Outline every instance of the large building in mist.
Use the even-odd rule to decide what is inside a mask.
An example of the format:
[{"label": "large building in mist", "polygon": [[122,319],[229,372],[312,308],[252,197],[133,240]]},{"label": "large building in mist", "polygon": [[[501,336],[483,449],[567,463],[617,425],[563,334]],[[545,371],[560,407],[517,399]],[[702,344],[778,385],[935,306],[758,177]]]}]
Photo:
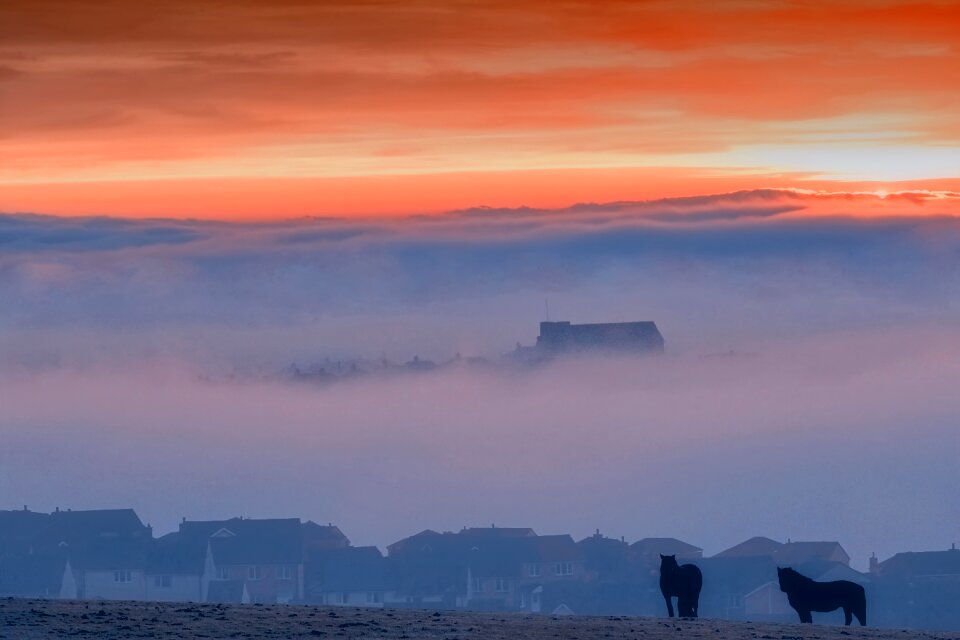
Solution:
[{"label": "large building in mist", "polygon": [[645,321],[614,323],[574,324],[568,321],[546,321],[540,323],[540,332],[536,345],[538,351],[552,354],[564,352],[593,350],[648,353],[662,353],[664,349],[664,338],[653,321]]}]

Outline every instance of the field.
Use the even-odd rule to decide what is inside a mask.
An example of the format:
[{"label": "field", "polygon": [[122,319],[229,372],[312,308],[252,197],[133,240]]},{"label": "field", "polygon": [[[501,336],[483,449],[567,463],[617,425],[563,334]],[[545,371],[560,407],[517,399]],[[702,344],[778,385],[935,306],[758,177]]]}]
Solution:
[{"label": "field", "polygon": [[600,617],[560,617],[513,614],[394,610],[375,610],[298,606],[166,604],[161,603],[60,601],[1,599],[0,604],[0,637],[22,640],[80,637],[101,639],[154,638],[298,638],[497,639],[527,638],[537,640],[578,639],[582,638],[663,640],[688,639],[733,640],[854,640],[861,637],[896,640],[923,639],[960,639],[960,633],[850,628],[732,622],[704,619],[695,621],[652,618]]}]

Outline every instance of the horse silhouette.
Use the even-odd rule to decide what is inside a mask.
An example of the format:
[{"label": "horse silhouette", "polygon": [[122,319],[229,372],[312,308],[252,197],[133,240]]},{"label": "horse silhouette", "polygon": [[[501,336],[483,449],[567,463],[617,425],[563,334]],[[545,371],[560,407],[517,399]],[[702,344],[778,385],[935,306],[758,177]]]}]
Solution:
[{"label": "horse silhouette", "polygon": [[675,555],[666,556],[661,554],[660,578],[659,585],[667,607],[669,617],[674,617],[672,598],[677,597],[677,612],[680,617],[696,618],[698,614],[698,604],[699,596],[702,586],[702,574],[699,568],[691,564],[678,565]]},{"label": "horse silhouette", "polygon": [[845,625],[851,625],[852,617],[856,616],[862,627],[866,625],[866,600],[864,587],[851,581],[842,580],[827,582],[817,582],[799,573],[791,568],[783,568],[777,567],[780,589],[787,594],[789,602],[799,615],[801,623],[812,623],[812,612],[830,612],[842,607],[845,615]]}]

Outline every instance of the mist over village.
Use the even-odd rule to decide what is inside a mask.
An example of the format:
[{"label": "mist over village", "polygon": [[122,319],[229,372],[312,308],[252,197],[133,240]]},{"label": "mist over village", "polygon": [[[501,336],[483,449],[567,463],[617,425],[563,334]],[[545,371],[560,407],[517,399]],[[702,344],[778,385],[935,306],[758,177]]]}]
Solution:
[{"label": "mist over village", "polygon": [[[701,203],[630,204],[636,220],[619,218],[608,234],[603,206],[581,208],[559,223],[531,218],[518,230],[494,211],[420,223],[417,233],[380,222],[303,221],[267,229],[170,221],[126,222],[15,216],[5,222],[24,231],[5,259],[5,288],[22,303],[6,313],[3,348],[4,500],[33,503],[4,512],[6,560],[17,575],[42,562],[44,578],[7,578],[2,593],[31,596],[342,604],[655,616],[657,554],[670,552],[717,568],[700,615],[788,621],[792,613],[769,573],[786,559],[816,578],[852,577],[890,600],[875,624],[942,627],[956,624],[944,611],[911,605],[909,590],[956,572],[957,491],[954,381],[960,377],[955,304],[960,236],[953,220],[868,222],[842,217],[790,218],[776,198],[794,202],[796,194],[738,194]],[[220,571],[217,534],[251,554]],[[884,269],[861,270],[851,250],[884,254]],[[311,542],[309,532],[331,521],[344,538]],[[479,545],[488,576],[468,567],[476,536],[494,546]],[[131,544],[99,546],[121,520]],[[258,273],[224,299],[238,272]],[[830,198],[806,196],[804,207],[837,206]],[[822,475],[815,486],[795,481],[813,468]],[[70,401],[45,404],[30,389]],[[414,559],[396,551],[413,539]],[[69,306],[70,328],[57,326]],[[950,210],[952,196],[932,202]]]},{"label": "mist over village", "polygon": [[5,0],[0,3],[0,639],[325,638],[400,640],[846,640],[960,640],[960,133],[955,106],[960,102],[960,4],[946,0],[624,0],[596,2],[525,0],[164,0]]}]

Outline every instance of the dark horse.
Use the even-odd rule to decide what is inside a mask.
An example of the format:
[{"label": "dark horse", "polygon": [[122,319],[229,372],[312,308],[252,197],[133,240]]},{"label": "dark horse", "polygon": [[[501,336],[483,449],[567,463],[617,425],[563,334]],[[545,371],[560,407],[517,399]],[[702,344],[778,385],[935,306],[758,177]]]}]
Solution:
[{"label": "dark horse", "polygon": [[851,581],[842,580],[827,582],[817,582],[800,574],[791,568],[782,568],[777,567],[780,589],[787,594],[790,605],[796,610],[802,623],[812,623],[812,612],[830,612],[842,607],[845,615],[845,624],[849,626],[852,621],[852,616],[856,616],[862,627],[866,625],[866,600],[864,587]]},{"label": "dark horse", "polygon": [[677,596],[677,607],[679,617],[697,618],[698,612],[698,604],[699,596],[702,586],[702,575],[699,568],[691,564],[678,565],[675,555],[666,556],[661,554],[660,579],[659,583],[662,594],[666,602],[669,617],[674,617],[672,598]]}]

